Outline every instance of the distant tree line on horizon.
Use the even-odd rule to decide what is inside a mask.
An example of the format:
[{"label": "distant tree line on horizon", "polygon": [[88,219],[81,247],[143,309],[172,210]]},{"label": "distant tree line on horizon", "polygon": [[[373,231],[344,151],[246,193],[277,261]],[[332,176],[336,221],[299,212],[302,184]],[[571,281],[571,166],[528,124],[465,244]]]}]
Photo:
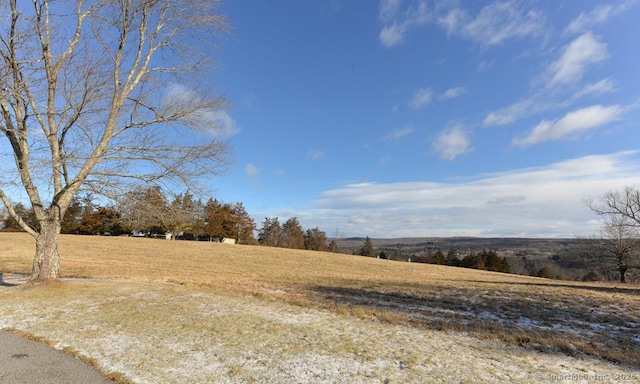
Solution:
[{"label": "distant tree line on horizon", "polygon": [[[446,252],[431,248],[409,252],[393,249],[376,250],[368,236],[360,248],[339,249],[335,239],[329,240],[325,232],[317,228],[304,229],[296,217],[292,217],[281,223],[278,217],[265,218],[259,229],[241,202],[227,203],[211,198],[204,201],[189,193],[168,195],[159,185],[133,188],[111,204],[106,205],[96,204],[92,196],[87,194],[74,198],[62,221],[61,233],[87,235],[130,235],[152,237],[168,237],[176,239],[219,241],[226,238],[233,239],[238,243],[294,249],[351,253],[357,255],[385,259],[417,262],[527,275],[557,279],[599,281],[618,279],[624,283],[627,275],[637,281],[640,270],[640,191],[630,188],[607,194],[600,204],[591,203],[590,208],[604,218],[600,236],[575,239],[571,246],[567,245],[561,250],[542,258],[535,255],[519,254],[500,257],[497,250],[468,251],[462,254],[453,248]],[[31,208],[17,202],[14,209],[26,224],[37,230],[40,224]],[[0,222],[6,230],[21,231],[21,227],[14,218],[0,211]]]},{"label": "distant tree line on horizon", "polygon": [[[413,255],[406,258],[407,261],[413,262],[433,264],[476,269],[499,272],[510,273],[511,271],[509,263],[505,257],[500,258],[498,254],[495,250],[486,250],[476,253],[471,252],[461,259],[457,250],[453,249],[448,251],[446,255],[440,250],[426,255]],[[364,241],[363,245],[352,254],[368,257],[376,257],[382,259],[390,259],[392,254],[388,254],[383,250],[377,253],[368,235]]]}]

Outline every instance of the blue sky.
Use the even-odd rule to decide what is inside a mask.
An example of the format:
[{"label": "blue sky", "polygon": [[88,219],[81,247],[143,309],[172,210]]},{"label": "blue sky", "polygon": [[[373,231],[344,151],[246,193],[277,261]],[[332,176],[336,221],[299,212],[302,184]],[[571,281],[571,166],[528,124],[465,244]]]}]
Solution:
[{"label": "blue sky", "polygon": [[640,60],[640,1],[398,1],[332,0],[320,1],[276,0],[272,1],[229,1],[221,7],[234,27],[215,54],[221,66],[211,83],[231,101],[225,128],[234,151],[234,163],[225,176],[210,180],[220,200],[243,203],[259,224],[267,217],[297,217],[305,228],[317,226],[331,236],[401,237],[406,236],[486,236],[565,237],[595,232],[600,225],[585,204],[585,199],[596,199],[610,190],[639,184]]}]

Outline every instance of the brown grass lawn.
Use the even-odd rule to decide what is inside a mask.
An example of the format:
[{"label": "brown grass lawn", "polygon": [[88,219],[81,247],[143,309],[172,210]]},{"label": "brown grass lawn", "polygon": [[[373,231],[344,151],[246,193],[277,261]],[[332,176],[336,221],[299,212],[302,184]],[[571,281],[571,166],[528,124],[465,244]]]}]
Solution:
[{"label": "brown grass lawn", "polygon": [[[458,268],[381,260],[338,254],[260,247],[200,242],[171,241],[120,237],[99,237],[63,235],[60,240],[62,276],[101,279],[122,279],[137,283],[164,282],[276,301],[295,304],[303,308],[315,308],[391,324],[407,325],[419,329],[437,330],[469,335],[483,341],[503,341],[506,345],[549,354],[596,358],[630,368],[640,368],[640,299],[638,287],[613,284],[558,281]],[[0,233],[0,272],[29,273],[35,243],[27,234]]]}]

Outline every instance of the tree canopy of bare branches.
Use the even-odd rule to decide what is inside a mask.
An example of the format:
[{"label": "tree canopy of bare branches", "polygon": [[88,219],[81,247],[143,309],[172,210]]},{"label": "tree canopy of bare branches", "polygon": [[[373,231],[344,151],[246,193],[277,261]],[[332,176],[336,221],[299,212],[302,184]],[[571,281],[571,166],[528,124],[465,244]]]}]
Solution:
[{"label": "tree canopy of bare branches", "polygon": [[[31,280],[36,283],[59,278],[58,236],[62,219],[73,198],[79,191],[86,190],[112,197],[132,183],[165,180],[171,183],[189,184],[201,176],[220,173],[228,163],[229,150],[221,135],[221,122],[224,118],[225,100],[214,93],[207,78],[211,68],[210,52],[213,44],[227,28],[226,19],[218,13],[218,2],[210,0],[10,0],[0,5],[0,120],[0,150],[12,153],[11,168],[3,164],[0,197],[8,212],[22,228],[37,240]],[[23,220],[15,209],[11,192],[19,191],[32,205],[38,224],[37,229]]]},{"label": "tree canopy of bare branches", "polygon": [[626,282],[626,274],[629,269],[640,269],[640,191],[632,187],[626,187],[621,191],[609,191],[600,202],[590,202],[588,207],[602,217],[601,236],[601,242],[599,252],[606,262],[613,265],[619,271],[621,283]]}]

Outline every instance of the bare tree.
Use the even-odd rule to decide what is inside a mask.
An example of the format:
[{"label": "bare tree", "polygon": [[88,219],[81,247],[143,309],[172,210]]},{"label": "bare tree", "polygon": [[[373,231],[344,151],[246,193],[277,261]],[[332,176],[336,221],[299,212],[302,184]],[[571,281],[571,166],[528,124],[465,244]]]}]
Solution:
[{"label": "bare tree", "polygon": [[619,271],[621,283],[626,283],[626,274],[628,270],[640,268],[640,250],[638,247],[640,243],[638,228],[631,224],[629,217],[618,215],[609,215],[603,223],[602,230],[602,248],[606,263],[611,265]]},{"label": "bare tree", "polygon": [[600,215],[616,215],[627,218],[629,225],[640,226],[640,191],[634,187],[627,186],[621,191],[610,191],[604,196],[601,203],[590,201],[588,204],[590,209]]},{"label": "bare tree", "polygon": [[[219,33],[227,28],[225,18],[216,13],[218,2],[213,0],[9,0],[0,6],[0,131],[12,153],[14,167],[2,170],[0,197],[8,212],[24,230],[35,238],[36,250],[32,270],[31,283],[41,283],[58,278],[60,262],[57,244],[62,220],[74,196],[83,189],[107,196],[118,196],[121,186],[136,182],[155,182],[162,179],[170,183],[190,183],[197,177],[221,172],[227,163],[229,150],[219,134],[221,121],[225,120],[224,100],[212,94],[208,81],[197,76],[208,74],[209,49]],[[19,190],[31,202],[39,228],[27,224],[14,208],[9,196]]]},{"label": "bare tree", "polygon": [[612,264],[619,271],[621,283],[626,283],[626,272],[633,269],[640,269],[640,235],[639,231],[640,225],[640,192],[632,187],[626,187],[621,191],[611,191],[606,194],[601,203],[590,202],[588,207],[603,218],[602,222],[600,252],[604,257],[605,264]]}]

